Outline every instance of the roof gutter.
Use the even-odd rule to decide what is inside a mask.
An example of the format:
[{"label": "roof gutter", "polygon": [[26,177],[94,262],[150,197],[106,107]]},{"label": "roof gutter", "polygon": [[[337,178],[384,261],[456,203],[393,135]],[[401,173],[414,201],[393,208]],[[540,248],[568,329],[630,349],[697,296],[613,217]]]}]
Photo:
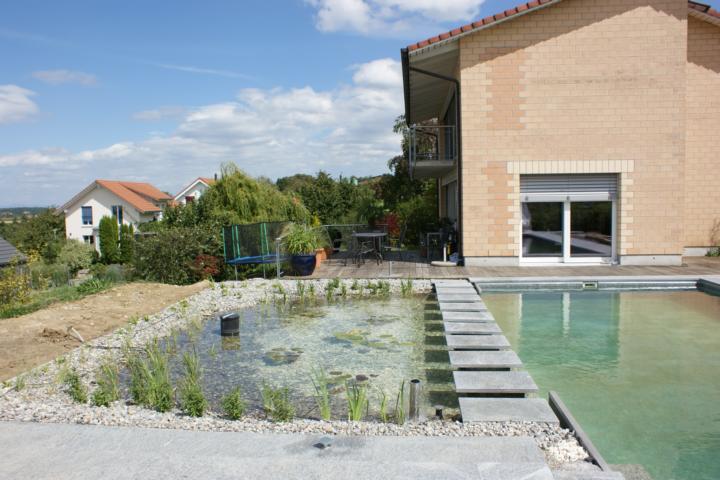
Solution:
[{"label": "roof gutter", "polygon": [[405,106],[405,121],[407,125],[411,125],[410,110],[410,84],[409,57],[409,53],[407,48],[401,48],[401,58],[403,81],[404,98]]}]

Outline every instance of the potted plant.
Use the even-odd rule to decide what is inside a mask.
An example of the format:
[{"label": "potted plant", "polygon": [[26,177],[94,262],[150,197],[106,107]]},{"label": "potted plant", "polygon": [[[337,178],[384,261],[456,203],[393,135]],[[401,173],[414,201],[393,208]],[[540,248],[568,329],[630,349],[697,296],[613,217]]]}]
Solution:
[{"label": "potted plant", "polygon": [[287,251],[291,256],[291,265],[294,271],[300,276],[306,276],[313,273],[316,263],[316,250],[318,246],[318,240],[316,232],[312,229],[302,225],[296,224],[292,226],[285,239]]}]

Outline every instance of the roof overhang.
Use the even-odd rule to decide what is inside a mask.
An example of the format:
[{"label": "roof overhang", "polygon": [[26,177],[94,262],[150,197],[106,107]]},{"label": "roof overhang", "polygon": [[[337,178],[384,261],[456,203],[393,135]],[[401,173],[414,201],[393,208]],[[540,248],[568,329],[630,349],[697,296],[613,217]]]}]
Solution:
[{"label": "roof overhang", "polygon": [[409,52],[406,48],[401,51],[403,74],[403,81],[405,100],[405,112],[406,122],[410,125],[438,117],[441,112],[450,92],[455,87],[452,83],[445,79],[429,75],[421,71],[431,72],[445,77],[456,78],[459,49],[458,43],[449,43],[422,50],[422,52]]},{"label": "roof overhang", "polygon": [[707,5],[694,2],[689,2],[688,15],[711,24],[715,25],[720,27],[720,12],[711,8]]}]

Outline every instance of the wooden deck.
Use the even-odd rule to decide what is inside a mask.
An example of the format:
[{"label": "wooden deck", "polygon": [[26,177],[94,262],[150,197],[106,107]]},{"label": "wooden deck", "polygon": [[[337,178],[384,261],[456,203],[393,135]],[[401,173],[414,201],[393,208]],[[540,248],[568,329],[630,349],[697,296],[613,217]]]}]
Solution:
[{"label": "wooden deck", "polygon": [[418,279],[443,278],[495,277],[526,277],[615,276],[720,276],[720,258],[700,257],[685,257],[683,266],[536,266],[514,267],[441,267],[433,266],[415,256],[406,254],[401,258],[393,253],[392,256],[379,265],[374,261],[367,260],[363,265],[356,265],[349,262],[345,265],[344,259],[330,258],[322,263],[309,278],[414,278]]}]

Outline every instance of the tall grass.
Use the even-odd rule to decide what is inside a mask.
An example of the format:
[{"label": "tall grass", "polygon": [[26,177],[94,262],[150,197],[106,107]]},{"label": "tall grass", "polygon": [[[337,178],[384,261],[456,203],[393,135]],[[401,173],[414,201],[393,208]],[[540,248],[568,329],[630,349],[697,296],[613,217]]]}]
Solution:
[{"label": "tall grass", "polygon": [[167,353],[162,351],[156,338],[145,348],[144,355],[130,351],[127,358],[127,362],[130,373],[130,392],[134,402],[161,412],[169,411],[174,405],[173,390],[170,378]]},{"label": "tall grass", "polygon": [[401,290],[401,296],[406,297],[411,295],[413,290],[413,283],[412,279],[407,279],[409,280],[401,280],[400,284]]},{"label": "tall grass", "polygon": [[348,409],[348,420],[353,421],[361,421],[367,413],[369,406],[369,402],[367,394],[367,387],[364,383],[352,382],[346,382],[346,393]]},{"label": "tall grass", "polygon": [[265,383],[261,390],[262,399],[264,411],[268,418],[276,422],[284,422],[291,421],[295,415],[295,409],[291,402],[288,388],[273,388]]},{"label": "tall grass", "polygon": [[394,413],[394,417],[395,423],[399,425],[403,425],[406,421],[405,398],[405,381],[403,380],[396,398],[395,408]]},{"label": "tall grass", "polygon": [[201,381],[202,371],[197,353],[193,348],[193,352],[185,352],[183,355],[183,363],[185,375],[181,381],[179,390],[180,406],[183,412],[190,416],[197,417],[202,416],[207,408],[207,401],[202,390]]},{"label": "tall grass", "polygon": [[119,370],[116,363],[108,359],[102,364],[96,377],[96,381],[98,385],[92,396],[92,403],[96,406],[107,406],[111,403],[118,400],[120,396],[119,385]]},{"label": "tall grass", "polygon": [[329,380],[323,368],[316,370],[314,368],[311,374],[311,379],[315,392],[315,398],[319,413],[322,420],[330,420],[331,414],[330,394],[328,386]]}]

